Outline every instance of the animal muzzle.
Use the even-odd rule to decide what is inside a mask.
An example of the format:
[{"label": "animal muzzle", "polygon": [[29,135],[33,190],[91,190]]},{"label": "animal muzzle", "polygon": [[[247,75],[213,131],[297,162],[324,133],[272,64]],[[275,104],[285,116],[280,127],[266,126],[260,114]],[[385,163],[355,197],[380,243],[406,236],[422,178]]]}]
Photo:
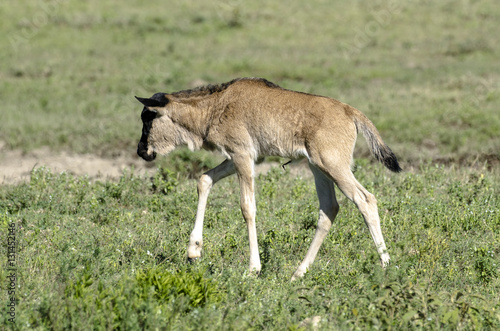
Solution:
[{"label": "animal muzzle", "polygon": [[138,155],[146,161],[153,161],[156,157],[156,152],[153,151],[149,152],[148,149],[147,143],[145,143],[141,140],[138,145],[137,152]]}]

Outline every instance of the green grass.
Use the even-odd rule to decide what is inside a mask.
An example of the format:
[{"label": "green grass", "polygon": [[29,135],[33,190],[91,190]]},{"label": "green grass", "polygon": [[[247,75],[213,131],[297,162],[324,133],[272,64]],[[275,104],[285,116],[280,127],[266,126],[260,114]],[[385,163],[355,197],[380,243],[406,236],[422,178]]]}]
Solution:
[{"label": "green grass", "polygon": [[[140,134],[139,105],[132,96],[148,96],[159,91],[169,92],[188,88],[193,81],[222,82],[240,76],[262,76],[287,88],[331,96],[359,108],[373,120],[386,140],[403,159],[412,162],[422,160],[457,161],[499,158],[500,142],[500,121],[498,83],[500,49],[497,40],[500,11],[493,1],[466,2],[444,1],[437,3],[425,1],[397,5],[390,1],[328,2],[321,1],[276,3],[257,1],[249,3],[239,1],[211,2],[184,1],[180,4],[165,5],[162,1],[139,2],[54,1],[28,3],[5,3],[0,6],[3,19],[0,25],[4,38],[0,39],[0,76],[2,107],[0,138],[11,148],[31,149],[47,145],[56,150],[63,149],[84,153],[88,152],[109,156],[124,152],[132,154]],[[360,155],[368,155],[364,147]]]},{"label": "green grass", "polygon": [[[93,182],[86,178],[54,173],[44,168],[35,169],[28,184],[0,187],[1,233],[6,233],[9,222],[14,222],[18,239],[17,266],[18,285],[15,329],[86,329],[88,325],[98,329],[151,329],[157,327],[171,329],[296,329],[302,320],[318,315],[322,318],[320,329],[357,328],[495,329],[500,327],[499,273],[500,239],[499,174],[485,168],[461,169],[424,164],[420,168],[393,176],[379,165],[359,162],[355,173],[362,183],[377,196],[384,233],[393,262],[385,272],[381,269],[376,251],[360,214],[352,203],[339,194],[341,211],[310,270],[301,281],[290,282],[291,276],[305,254],[314,233],[318,210],[313,181],[295,177],[277,168],[257,178],[258,234],[263,269],[258,278],[248,274],[248,241],[239,209],[237,181],[231,177],[214,187],[206,215],[203,258],[193,265],[186,262],[186,249],[196,210],[196,186],[193,180],[176,180],[164,169],[154,178],[141,178],[127,172],[118,182]],[[6,245],[1,246],[0,263],[6,264]],[[0,277],[5,280],[9,271],[1,268]],[[12,325],[4,318],[2,325]]]},{"label": "green grass", "polygon": [[[237,178],[229,178],[215,186],[206,212],[203,259],[194,264],[186,264],[186,250],[196,211],[196,181],[189,180],[218,161],[204,152],[193,154],[181,149],[159,162],[160,168],[151,178],[142,178],[129,169],[118,181],[99,181],[41,168],[34,169],[29,183],[0,186],[0,308],[0,329],[148,329],[195,330],[298,329],[304,319],[321,315],[320,329],[500,329],[500,214],[498,161],[500,157],[499,32],[500,9],[495,1],[413,1],[401,4],[390,1],[314,1],[303,2],[183,1],[172,5],[161,1],[67,1],[1,2],[0,39],[0,146],[28,151],[41,147],[111,157],[119,154],[134,155],[141,130],[140,106],[133,97],[187,89],[195,81],[222,82],[240,76],[262,76],[286,88],[330,96],[359,108],[373,121],[406,170],[394,175],[368,159],[368,150],[361,137],[357,152],[356,178],[378,198],[383,231],[393,263],[385,271],[380,268],[376,251],[358,210],[339,193],[341,210],[310,271],[300,280],[291,284],[290,278],[308,249],[316,226],[318,204],[312,180],[274,170],[257,178],[258,238],[263,268],[259,278],[248,274],[248,240],[240,211]],[[11,324],[4,313],[7,302],[7,232],[15,224],[17,241],[16,324]]]}]

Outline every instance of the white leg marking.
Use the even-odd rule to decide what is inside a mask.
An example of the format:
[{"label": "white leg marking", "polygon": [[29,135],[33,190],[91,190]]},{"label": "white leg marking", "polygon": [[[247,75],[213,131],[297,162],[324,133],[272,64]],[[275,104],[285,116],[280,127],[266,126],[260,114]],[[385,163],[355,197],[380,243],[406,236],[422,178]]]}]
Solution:
[{"label": "white leg marking", "polygon": [[195,259],[201,257],[201,253],[203,242],[202,233],[203,235],[203,225],[206,206],[210,190],[216,182],[232,174],[234,174],[235,170],[233,162],[229,160],[226,160],[218,166],[210,170],[201,176],[198,185],[198,205],[195,223],[193,231],[191,232],[188,250],[188,259]]}]

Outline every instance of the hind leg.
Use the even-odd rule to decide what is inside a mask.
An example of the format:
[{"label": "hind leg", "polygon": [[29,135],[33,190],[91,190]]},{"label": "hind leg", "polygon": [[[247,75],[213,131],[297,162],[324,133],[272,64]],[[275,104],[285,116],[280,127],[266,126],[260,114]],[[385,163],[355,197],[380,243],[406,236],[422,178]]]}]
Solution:
[{"label": "hind leg", "polygon": [[381,260],[382,267],[386,267],[390,259],[382,233],[378,211],[377,202],[375,196],[366,190],[355,178],[350,170],[349,173],[344,175],[338,182],[338,185],[340,189],[348,198],[354,202],[362,214],[376,247]]},{"label": "hind leg", "polygon": [[294,274],[292,280],[303,276],[309,267],[313,262],[317,254],[322,243],[331,227],[333,221],[338,213],[339,207],[336,199],[333,181],[329,178],[320,170],[310,163],[309,165],[314,175],[316,188],[320,206],[318,223],[314,237],[309,249],[304,259]]},{"label": "hind leg", "polygon": [[367,191],[355,178],[350,168],[350,164],[346,162],[342,163],[333,161],[327,157],[323,157],[319,159],[317,166],[333,180],[346,197],[353,201],[360,211],[368,228],[376,247],[380,257],[383,268],[389,263],[390,257],[387,251],[386,245],[382,234],[376,199],[374,195]]}]

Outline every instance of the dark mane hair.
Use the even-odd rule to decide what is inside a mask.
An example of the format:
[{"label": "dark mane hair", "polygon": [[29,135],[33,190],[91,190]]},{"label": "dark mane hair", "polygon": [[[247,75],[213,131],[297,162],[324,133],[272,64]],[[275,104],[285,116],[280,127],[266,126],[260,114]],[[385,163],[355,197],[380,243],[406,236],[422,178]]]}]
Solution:
[{"label": "dark mane hair", "polygon": [[226,90],[230,86],[235,83],[241,81],[251,81],[262,82],[267,86],[271,88],[280,88],[279,86],[263,78],[237,78],[228,82],[219,84],[210,84],[203,86],[197,87],[192,89],[184,90],[172,93],[170,94],[177,98],[185,98],[200,97],[209,95]]}]

